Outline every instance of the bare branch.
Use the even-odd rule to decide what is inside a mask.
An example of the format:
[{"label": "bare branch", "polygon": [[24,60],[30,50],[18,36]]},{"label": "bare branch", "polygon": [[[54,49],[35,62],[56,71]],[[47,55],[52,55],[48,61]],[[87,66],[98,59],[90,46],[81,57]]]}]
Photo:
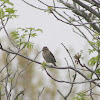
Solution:
[{"label": "bare branch", "polygon": [[29,3],[24,0],[22,0],[22,1],[30,6],[40,10],[43,10],[44,11],[48,9],[42,9],[33,5]]},{"label": "bare branch", "polygon": [[21,91],[17,94],[17,95],[14,100],[18,100],[18,98],[21,94],[24,95],[25,89]]},{"label": "bare branch", "polygon": [[41,95],[43,92],[45,88],[44,86],[43,88],[38,94],[38,100],[39,100]]},{"label": "bare branch", "polygon": [[6,77],[5,75],[5,78],[1,79],[0,82],[2,82],[11,75],[9,73]]},{"label": "bare branch", "polygon": [[1,88],[0,90],[0,100],[1,100]]},{"label": "bare branch", "polygon": [[83,74],[84,73],[82,73],[78,71],[78,72],[82,74],[84,77],[85,76],[86,79],[87,78],[87,80],[88,81],[76,82],[72,82],[64,81],[60,81],[54,78],[50,75],[46,69],[45,70],[48,76],[52,79],[57,82],[64,83],[75,84],[79,84],[91,82],[95,83],[93,82],[99,80],[97,79],[91,79],[93,80],[89,79],[88,78],[84,75]]},{"label": "bare branch", "polygon": [[[93,23],[93,24],[90,22],[93,22],[89,16],[87,13],[82,10],[78,9],[76,9],[73,5],[69,6],[69,5],[66,1],[66,3],[62,0],[60,0],[61,3],[70,8],[71,8],[73,12],[77,15],[81,16],[82,17],[88,22],[91,23],[91,26],[94,27],[92,28],[98,32],[100,32],[100,28],[95,24]],[[100,15],[98,13],[97,15],[100,17]],[[75,26],[74,24],[73,26]]]},{"label": "bare branch", "polygon": [[14,47],[18,48],[18,46],[14,44],[14,43],[8,33],[6,29],[2,19],[1,18],[1,22],[4,30],[10,41]]},{"label": "bare branch", "polygon": [[83,3],[79,0],[72,0],[81,6],[95,15],[99,18],[100,18],[100,14],[93,9],[87,5]]}]

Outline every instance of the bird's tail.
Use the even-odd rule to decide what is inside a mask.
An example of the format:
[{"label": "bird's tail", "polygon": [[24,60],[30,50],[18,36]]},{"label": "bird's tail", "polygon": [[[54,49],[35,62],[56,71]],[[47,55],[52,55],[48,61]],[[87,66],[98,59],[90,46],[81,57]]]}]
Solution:
[{"label": "bird's tail", "polygon": [[57,66],[54,62],[53,65],[57,67]]}]

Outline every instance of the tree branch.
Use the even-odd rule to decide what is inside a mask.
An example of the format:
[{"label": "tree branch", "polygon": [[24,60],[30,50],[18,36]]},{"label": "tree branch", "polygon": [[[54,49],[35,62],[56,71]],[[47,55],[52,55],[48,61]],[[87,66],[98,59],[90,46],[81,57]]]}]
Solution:
[{"label": "tree branch", "polygon": [[18,98],[21,94],[24,95],[25,89],[21,91],[17,94],[17,95],[14,100],[18,100]]},{"label": "tree branch", "polygon": [[79,0],[72,0],[81,6],[95,15],[99,18],[100,18],[100,14],[93,9],[87,5],[83,3]]}]

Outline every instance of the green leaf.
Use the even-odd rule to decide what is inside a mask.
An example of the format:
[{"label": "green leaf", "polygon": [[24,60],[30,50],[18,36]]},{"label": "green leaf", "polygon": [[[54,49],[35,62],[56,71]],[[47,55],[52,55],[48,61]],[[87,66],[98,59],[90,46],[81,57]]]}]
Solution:
[{"label": "green leaf", "polygon": [[29,42],[25,42],[24,45],[24,47],[26,47],[30,49],[34,48],[33,47],[33,43]]},{"label": "green leaf", "polygon": [[86,94],[82,92],[80,92],[77,94],[81,97],[86,96]]},{"label": "green leaf", "polygon": [[79,92],[77,96],[72,99],[75,100],[85,100],[85,98],[86,94],[84,92],[83,94],[84,90],[83,92]]},{"label": "green leaf", "polygon": [[15,37],[15,39],[19,39],[19,37]]},{"label": "green leaf", "polygon": [[92,57],[88,62],[88,65],[93,66],[97,63],[98,57],[97,55],[96,57]]},{"label": "green leaf", "polygon": [[54,8],[49,6],[48,5],[48,10],[52,10]]},{"label": "green leaf", "polygon": [[95,49],[88,49],[89,51],[88,50],[89,54],[90,54],[94,52],[95,51],[97,50]]},{"label": "green leaf", "polygon": [[48,65],[44,62],[43,62],[41,67],[44,68],[48,67],[45,65]]},{"label": "green leaf", "polygon": [[95,72],[99,74],[100,74],[100,68],[98,68]]},{"label": "green leaf", "polygon": [[24,39],[27,34],[23,34],[22,36],[21,34],[21,38]]},{"label": "green leaf", "polygon": [[3,10],[3,9],[0,8],[0,19],[4,17],[5,15],[5,14]]},{"label": "green leaf", "polygon": [[26,29],[30,29],[28,30],[33,31],[36,29],[31,27]]},{"label": "green leaf", "polygon": [[8,0],[0,0],[1,1],[5,4],[7,3],[8,4],[12,6],[14,6],[14,4]]},{"label": "green leaf", "polygon": [[36,34],[38,33],[34,33],[30,35],[33,37],[38,35]]},{"label": "green leaf", "polygon": [[12,13],[13,14],[17,11],[13,9],[15,8],[6,8],[6,13],[7,11],[10,15]]},{"label": "green leaf", "polygon": [[41,29],[37,29],[34,31],[39,31],[43,33],[43,30]]}]

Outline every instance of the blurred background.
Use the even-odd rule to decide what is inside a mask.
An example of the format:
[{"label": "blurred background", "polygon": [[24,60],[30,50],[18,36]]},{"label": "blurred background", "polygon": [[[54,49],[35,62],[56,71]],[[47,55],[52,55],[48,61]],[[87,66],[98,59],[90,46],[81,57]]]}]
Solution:
[{"label": "blurred background", "polygon": [[[65,57],[67,59],[68,63],[70,66],[73,66],[72,62],[67,52],[63,47],[61,44],[62,42],[66,47],[69,51],[71,54],[73,58],[75,54],[83,50],[83,61],[87,63],[88,59],[88,48],[90,47],[86,41],[83,38],[73,32],[72,27],[61,22],[54,18],[54,16],[53,15],[46,12],[40,11],[40,10],[33,8],[29,6],[20,0],[9,0],[14,3],[14,6],[17,11],[17,13],[15,14],[20,15],[15,19],[9,21],[6,27],[9,34],[10,33],[19,27],[22,27],[25,28],[25,27],[41,28],[43,30],[43,33],[39,33],[37,35],[32,41],[34,42],[33,49],[25,49],[21,51],[22,54],[32,59],[34,59],[38,52],[40,52],[42,50],[43,46],[47,46],[51,50],[55,57],[57,62],[57,66],[59,66],[59,67],[66,67],[68,65],[66,64]],[[12,94],[13,94],[12,99],[16,96],[17,93],[19,93],[23,89],[25,88],[25,95],[24,96],[20,96],[18,100],[38,100],[38,96],[40,91],[41,92],[44,87],[44,90],[43,93],[41,94],[40,100],[63,100],[62,96],[57,92],[57,90],[60,90],[65,95],[68,93],[71,85],[70,84],[58,83],[49,78],[44,70],[40,65],[33,63],[29,65],[25,70],[24,72],[20,74],[17,85],[13,91]],[[24,66],[27,65],[27,64],[29,61],[26,60],[24,58],[18,56],[12,61],[11,64],[9,65],[13,77],[13,73],[15,73],[16,72],[16,70],[22,70]],[[68,70],[54,70],[54,69],[48,69],[51,75],[55,78],[59,80],[69,81],[69,73]],[[68,100],[71,100],[75,96],[75,94],[81,91],[86,90],[89,85],[89,84],[86,84],[87,83],[80,85],[74,85],[74,87],[70,96],[70,95]],[[8,49],[10,47],[12,49],[14,48],[10,44],[5,33],[1,32],[2,34],[0,36],[4,48]],[[6,63],[6,57],[7,55],[2,51],[0,51],[0,64],[2,69],[5,66]],[[42,53],[39,54],[39,56],[36,58],[36,61],[43,62],[44,60],[42,56]],[[82,81],[84,79],[80,77],[80,74],[78,80],[76,79],[76,81]],[[42,7],[37,1],[35,1],[35,5],[37,5]],[[70,73],[73,73],[73,74],[71,74],[72,77],[74,75],[74,72],[72,71]],[[5,96],[2,97],[2,100],[5,100]],[[34,4],[34,2],[32,3],[31,0],[28,1],[28,2],[31,2],[31,4]],[[12,58],[14,55],[10,55],[10,58],[9,59]],[[69,14],[71,14],[71,12],[68,12]],[[3,77],[3,74],[0,76]],[[91,100],[89,98],[86,99]],[[97,100],[98,98],[94,100]],[[77,89],[76,87],[78,87]],[[4,90],[2,90],[4,92]],[[5,73],[5,72],[2,72]]]}]

